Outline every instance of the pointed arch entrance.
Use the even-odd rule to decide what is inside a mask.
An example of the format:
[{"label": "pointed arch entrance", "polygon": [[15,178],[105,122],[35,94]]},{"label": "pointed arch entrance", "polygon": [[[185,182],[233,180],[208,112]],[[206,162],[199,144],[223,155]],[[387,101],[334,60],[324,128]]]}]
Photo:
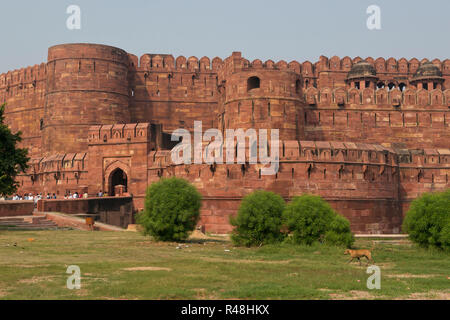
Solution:
[{"label": "pointed arch entrance", "polygon": [[119,185],[123,185],[125,188],[124,192],[127,192],[128,186],[128,177],[126,173],[121,168],[117,168],[111,172],[109,178],[109,187],[108,194],[112,196],[115,196],[115,187]]}]

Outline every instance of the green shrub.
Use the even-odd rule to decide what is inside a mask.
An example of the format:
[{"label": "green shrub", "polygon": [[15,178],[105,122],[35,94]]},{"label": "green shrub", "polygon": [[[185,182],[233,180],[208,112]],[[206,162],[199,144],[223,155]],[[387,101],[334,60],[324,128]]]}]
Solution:
[{"label": "green shrub", "polygon": [[424,247],[449,248],[450,240],[450,189],[445,192],[437,193],[426,193],[413,201],[405,217],[403,224],[403,231],[408,233],[410,240]]},{"label": "green shrub", "polygon": [[325,232],[324,238],[324,242],[328,244],[334,245],[343,246],[350,248],[354,242],[354,236],[350,228],[350,224],[348,220],[344,217],[336,214],[331,222],[329,226],[329,230]]},{"label": "green shrub", "polygon": [[292,242],[299,244],[305,244],[310,245],[318,241],[324,241],[329,244],[350,246],[353,242],[353,236],[350,230],[350,225],[347,219],[339,215],[332,209],[330,205],[319,196],[305,194],[301,196],[295,197],[292,200],[286,207],[283,213],[283,218],[288,229],[292,234]]},{"label": "green shrub", "polygon": [[449,220],[445,226],[443,228],[441,232],[441,237],[440,239],[442,246],[443,249],[448,250],[450,251],[450,218]]},{"label": "green shrub", "polygon": [[194,230],[199,218],[201,203],[201,196],[195,187],[185,180],[173,177],[173,178],[162,179],[158,182],[152,184],[147,190],[144,209],[137,217],[137,221],[143,228],[144,234],[153,236],[156,240],[167,241],[175,241],[184,240],[188,237],[190,232]]},{"label": "green shrub", "polygon": [[279,242],[285,237],[281,231],[282,225],[282,213],[285,207],[285,203],[282,197],[272,192],[259,190],[245,196],[242,201],[236,218],[231,217],[230,222],[235,228],[231,236],[232,242],[236,245],[243,245],[248,246],[265,244]]},{"label": "green shrub", "polygon": [[296,243],[309,245],[319,240],[325,233],[335,214],[332,208],[322,199],[318,196],[310,195],[305,194],[305,195],[294,197],[290,203],[288,203],[284,211],[283,216],[287,227],[292,234],[292,240]]}]

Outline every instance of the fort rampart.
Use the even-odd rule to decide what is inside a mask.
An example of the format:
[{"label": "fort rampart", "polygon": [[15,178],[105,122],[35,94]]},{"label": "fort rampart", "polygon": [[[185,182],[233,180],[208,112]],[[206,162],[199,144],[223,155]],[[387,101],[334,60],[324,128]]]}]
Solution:
[{"label": "fort rampart", "polygon": [[[142,208],[147,185],[165,176],[182,176],[194,183],[204,195],[201,223],[208,232],[230,232],[229,215],[235,214],[241,198],[255,189],[272,190],[287,199],[305,192],[321,195],[342,214],[349,218],[354,231],[365,233],[399,233],[402,218],[411,200],[424,192],[444,190],[450,186],[450,60],[359,58],[320,57],[317,62],[249,61],[236,52],[226,59],[202,57],[174,57],[168,54],[146,54],[139,58],[120,49],[104,45],[82,44],[64,44],[49,48],[47,63],[0,74],[0,103],[6,102],[6,120],[14,132],[22,131],[22,146],[28,148],[31,158],[29,171],[19,177],[20,192],[55,193],[61,198],[69,191],[96,195],[101,189],[113,195],[115,186],[124,184],[128,194],[132,195],[136,209]],[[194,121],[202,121],[203,128],[234,129],[278,129],[280,134],[280,163],[278,173],[272,176],[261,175],[261,164],[204,164],[174,165],[170,157],[170,135],[177,127],[193,131]]]}]

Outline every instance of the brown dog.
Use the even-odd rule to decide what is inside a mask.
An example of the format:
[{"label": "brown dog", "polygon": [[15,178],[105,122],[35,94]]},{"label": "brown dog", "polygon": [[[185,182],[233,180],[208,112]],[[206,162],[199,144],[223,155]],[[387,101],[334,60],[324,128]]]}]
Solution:
[{"label": "brown dog", "polygon": [[369,262],[369,260],[372,264],[374,262],[372,258],[370,250],[365,249],[355,250],[350,249],[346,249],[344,253],[346,256],[346,254],[350,254],[351,258],[348,262],[349,264],[352,260],[357,259],[358,259],[360,266],[361,264],[361,258],[364,257],[368,260],[367,265]]}]

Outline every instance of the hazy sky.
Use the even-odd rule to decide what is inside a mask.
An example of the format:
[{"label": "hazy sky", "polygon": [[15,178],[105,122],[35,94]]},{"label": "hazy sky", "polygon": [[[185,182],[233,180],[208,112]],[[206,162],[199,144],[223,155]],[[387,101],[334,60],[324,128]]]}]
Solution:
[{"label": "hazy sky", "polygon": [[[0,73],[46,61],[48,47],[60,43],[83,42],[98,43],[116,46],[139,56],[145,53],[165,53],[189,56],[227,57],[234,51],[241,51],[246,59],[279,60],[317,61],[320,56],[378,57],[443,59],[450,58],[450,0],[406,1],[368,0],[275,0],[270,1],[258,0],[121,0],[42,0],[38,1],[0,0],[0,28],[2,42],[0,57]],[[66,26],[67,15],[66,10],[71,3],[80,6],[82,19],[81,30],[68,30]],[[366,27],[367,7],[374,4],[381,8],[381,30],[370,30]]]}]

